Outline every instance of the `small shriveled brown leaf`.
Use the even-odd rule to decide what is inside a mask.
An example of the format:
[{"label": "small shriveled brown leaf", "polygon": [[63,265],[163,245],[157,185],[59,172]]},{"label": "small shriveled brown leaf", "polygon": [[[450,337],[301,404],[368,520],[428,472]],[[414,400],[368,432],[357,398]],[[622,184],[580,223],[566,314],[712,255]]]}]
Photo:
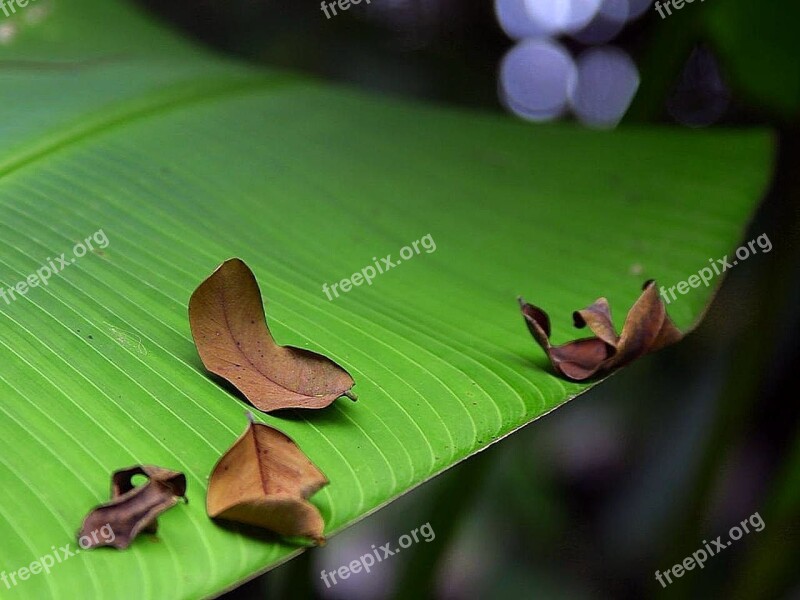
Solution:
[{"label": "small shriveled brown leaf", "polygon": [[264,412],[289,408],[324,408],[343,395],[356,399],[350,390],[354,384],[352,377],[340,366],[326,357],[304,349],[277,345],[266,323],[260,291],[254,275],[247,265],[239,259],[230,259],[222,264],[192,294],[189,304],[189,317],[192,334],[202,362],[209,371],[224,378],[242,392],[253,405]]},{"label": "small shriveled brown leaf", "polygon": [[[176,504],[180,498],[185,499],[186,481],[184,474],[155,466],[135,466],[117,471],[112,475],[111,501],[93,509],[85,519],[78,536],[90,539],[92,543],[86,547],[109,545],[121,549],[126,549],[141,532],[155,533],[157,529],[157,516]],[[114,534],[113,539],[97,539],[91,534],[100,530],[109,525]],[[146,476],[149,480],[141,486],[134,486],[133,478],[138,475]]]},{"label": "small shriveled brown leaf", "polygon": [[529,330],[534,338],[545,351],[550,359],[554,369],[559,373],[571,379],[582,380],[591,377],[597,370],[600,364],[609,357],[614,348],[597,338],[589,338],[575,341],[559,346],[552,346],[549,341],[550,333],[549,316],[541,309],[518,298],[522,313]]},{"label": "small shriveled brown leaf", "polygon": [[222,457],[215,467],[210,477],[207,501],[207,512],[210,517],[257,526],[285,536],[302,536],[323,544],[324,521],[317,508],[306,499],[329,483],[327,479],[290,438],[281,432],[266,425],[252,422],[247,430]]},{"label": "small shriveled brown leaf", "polygon": [[643,292],[627,315],[621,335],[617,336],[611,317],[610,306],[605,298],[600,298],[587,308],[573,313],[574,325],[578,328],[588,327],[596,337],[575,340],[560,346],[552,346],[549,341],[550,326],[548,314],[539,308],[519,299],[521,310],[527,326],[536,341],[546,352],[554,369],[558,374],[577,381],[583,381],[601,372],[606,372],[625,365],[648,353],[655,351],[680,340],[684,336],[669,318],[654,281],[649,281],[644,284]]},{"label": "small shriveled brown leaf", "polygon": [[573,312],[573,320],[576,328],[588,327],[600,340],[614,347],[618,337],[612,321],[610,307],[606,298],[601,297],[596,302],[585,309]]}]

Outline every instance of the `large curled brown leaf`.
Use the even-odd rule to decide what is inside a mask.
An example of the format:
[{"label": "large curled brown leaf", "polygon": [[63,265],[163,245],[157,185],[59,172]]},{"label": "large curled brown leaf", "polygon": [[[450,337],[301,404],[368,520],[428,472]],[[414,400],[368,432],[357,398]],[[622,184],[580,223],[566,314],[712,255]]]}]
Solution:
[{"label": "large curled brown leaf", "polygon": [[560,346],[552,346],[549,339],[551,331],[549,317],[545,311],[520,299],[520,307],[527,326],[535,340],[546,352],[555,371],[559,374],[572,380],[583,381],[601,372],[606,372],[629,363],[644,355],[676,342],[684,336],[669,318],[654,281],[647,281],[644,286],[642,294],[630,310],[624,323],[621,335],[617,336],[611,317],[610,307],[606,298],[600,298],[587,308],[573,313],[573,321],[577,328],[588,327],[596,337],[575,340]]},{"label": "large curled brown leaf", "polygon": [[[157,516],[176,504],[180,498],[185,499],[186,481],[184,474],[155,466],[135,466],[117,471],[112,475],[111,501],[93,509],[84,520],[78,538],[91,539],[91,544],[84,544],[84,548],[107,545],[122,549],[126,549],[141,532],[155,533],[157,529]],[[114,534],[99,539],[94,533],[103,529],[108,526]],[[138,475],[146,476],[149,480],[141,486],[134,486],[133,478]]]},{"label": "large curled brown leaf", "polygon": [[210,477],[207,501],[207,512],[210,517],[257,526],[285,536],[302,536],[323,544],[324,521],[317,508],[306,499],[329,483],[327,479],[290,438],[281,432],[266,425],[252,422],[247,430],[220,459]]},{"label": "large curled brown leaf", "polygon": [[254,275],[247,265],[235,257],[223,263],[192,294],[189,304],[189,317],[192,334],[202,362],[209,371],[224,378],[242,392],[253,405],[264,412],[289,408],[324,408],[343,395],[356,399],[350,390],[354,384],[352,377],[340,366],[326,357],[304,349],[277,345],[266,323],[260,291]]}]

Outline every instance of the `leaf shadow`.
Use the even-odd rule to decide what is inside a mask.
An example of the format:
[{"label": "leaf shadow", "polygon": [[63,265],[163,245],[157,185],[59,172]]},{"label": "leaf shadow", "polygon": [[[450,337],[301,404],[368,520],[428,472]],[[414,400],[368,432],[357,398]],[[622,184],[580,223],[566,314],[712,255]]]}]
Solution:
[{"label": "leaf shadow", "polygon": [[212,519],[213,523],[217,526],[232,534],[242,535],[248,538],[270,544],[276,544],[289,547],[293,547],[297,550],[305,550],[315,547],[315,544],[305,538],[296,536],[282,536],[263,528],[245,524],[219,519]]},{"label": "leaf shadow", "polygon": [[527,369],[534,367],[539,370],[552,374],[554,374],[550,361],[548,360],[546,356],[540,357],[532,352],[529,354],[521,354],[511,353],[505,354],[503,360],[507,363],[512,362]]},{"label": "leaf shadow", "polygon": [[532,357],[521,355],[515,355],[509,360],[528,369],[532,367],[536,369],[544,372],[559,380],[571,383],[594,384],[606,378],[610,373],[606,371],[600,371],[591,377],[579,382],[563,377],[556,373],[547,357]]},{"label": "leaf shadow", "polygon": [[[312,422],[316,424],[343,424],[348,422],[344,413],[342,407],[354,403],[345,397],[341,397],[328,407],[321,409],[297,409],[297,408],[277,410],[269,413],[271,416],[288,421],[305,421]],[[336,407],[342,409],[337,411]]]}]

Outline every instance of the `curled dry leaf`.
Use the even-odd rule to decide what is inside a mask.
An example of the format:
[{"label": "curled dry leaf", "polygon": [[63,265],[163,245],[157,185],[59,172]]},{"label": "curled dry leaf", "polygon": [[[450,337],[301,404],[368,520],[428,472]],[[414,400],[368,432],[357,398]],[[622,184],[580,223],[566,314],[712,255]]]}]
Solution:
[{"label": "curled dry leaf", "polygon": [[552,346],[549,339],[551,331],[549,317],[543,310],[520,299],[520,307],[527,326],[535,340],[546,352],[555,371],[562,376],[578,381],[585,380],[601,372],[606,372],[629,363],[644,355],[676,342],[684,336],[669,318],[654,281],[647,281],[644,286],[642,294],[628,313],[620,336],[618,336],[612,322],[609,304],[605,298],[600,298],[588,308],[573,312],[573,321],[577,328],[589,327],[595,337],[575,340],[560,346]]},{"label": "curled dry leaf", "polygon": [[[78,536],[94,540],[92,544],[85,547],[109,545],[121,549],[126,549],[141,532],[155,533],[157,529],[157,516],[176,504],[179,499],[185,499],[186,481],[184,474],[155,466],[136,466],[116,471],[112,477],[111,501],[93,509],[85,519]],[[114,534],[110,539],[98,539],[90,534],[108,526]],[[149,480],[141,486],[134,486],[133,478],[138,475],[146,476]]]},{"label": "curled dry leaf", "polygon": [[207,500],[207,512],[210,517],[257,526],[285,536],[302,536],[323,544],[324,521],[317,508],[306,499],[329,483],[327,479],[290,438],[281,432],[267,425],[251,422],[247,430],[222,457],[211,474]]},{"label": "curled dry leaf", "polygon": [[352,377],[340,366],[326,357],[304,349],[277,345],[272,336],[266,322],[259,288],[254,275],[247,265],[239,259],[230,259],[222,264],[192,294],[189,305],[189,316],[192,334],[202,362],[209,371],[224,378],[242,392],[253,405],[264,412],[289,408],[324,408],[343,395],[356,399],[350,390],[354,384]]}]

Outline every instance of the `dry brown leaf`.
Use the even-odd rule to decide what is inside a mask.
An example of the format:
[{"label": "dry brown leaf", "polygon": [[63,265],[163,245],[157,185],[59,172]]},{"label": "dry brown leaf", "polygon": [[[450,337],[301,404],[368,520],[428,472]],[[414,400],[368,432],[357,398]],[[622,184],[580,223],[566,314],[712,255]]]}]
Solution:
[{"label": "dry brown leaf", "polygon": [[[186,481],[184,474],[155,466],[135,466],[130,468],[116,471],[112,477],[111,501],[93,509],[85,519],[78,536],[94,540],[87,548],[108,545],[121,549],[126,549],[141,532],[155,533],[157,529],[157,516],[176,504],[179,499],[185,499]],[[113,539],[98,539],[90,534],[103,528],[109,525],[113,533]],[[133,478],[138,475],[146,476],[149,480],[139,487],[133,484]]]},{"label": "dry brown leaf", "polygon": [[583,381],[601,372],[606,372],[629,363],[646,354],[655,351],[680,340],[683,336],[669,318],[654,281],[647,281],[644,286],[642,294],[630,310],[624,323],[621,335],[617,336],[612,320],[608,301],[602,297],[585,309],[573,312],[573,321],[577,328],[588,327],[596,337],[575,340],[560,346],[551,346],[549,338],[551,332],[549,318],[545,311],[520,299],[520,307],[527,326],[536,341],[546,352],[554,369],[558,374],[577,381]]},{"label": "dry brown leaf", "polygon": [[230,259],[222,264],[192,294],[189,304],[189,317],[193,338],[204,366],[211,372],[224,378],[242,392],[253,405],[264,412],[289,408],[324,408],[343,395],[356,399],[350,390],[354,384],[352,377],[340,366],[326,357],[307,350],[276,344],[266,323],[260,291],[254,275],[247,265],[239,259]]},{"label": "dry brown leaf", "polygon": [[327,479],[290,438],[278,430],[263,424],[251,422],[247,430],[220,459],[210,477],[207,501],[207,512],[210,517],[257,526],[285,536],[302,536],[323,544],[324,521],[317,508],[306,499],[329,483]]}]

